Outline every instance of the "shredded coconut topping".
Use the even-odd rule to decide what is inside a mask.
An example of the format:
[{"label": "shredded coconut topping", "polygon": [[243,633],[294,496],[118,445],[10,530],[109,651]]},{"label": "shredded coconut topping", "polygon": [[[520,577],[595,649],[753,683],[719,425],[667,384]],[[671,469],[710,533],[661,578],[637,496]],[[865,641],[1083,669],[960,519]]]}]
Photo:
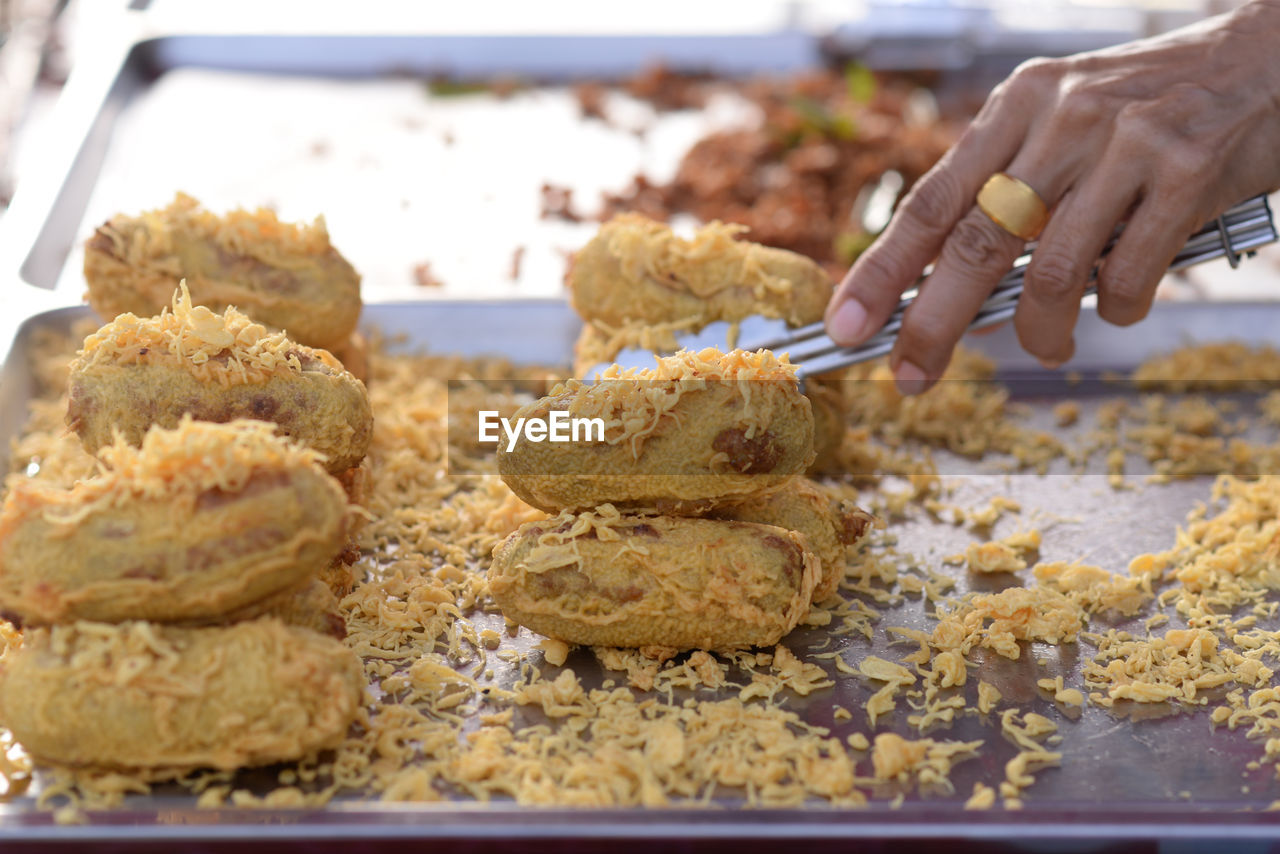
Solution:
[{"label": "shredded coconut topping", "polygon": [[233,307],[221,315],[204,306],[194,305],[184,280],[174,295],[171,308],[166,308],[156,317],[140,318],[130,313],[122,314],[87,337],[72,366],[72,370],[83,370],[91,365],[167,363],[179,365],[201,380],[226,386],[264,382],[274,375],[302,371],[301,355],[321,361],[332,370],[341,371],[342,365],[325,351],[308,348],[290,341],[284,332],[272,333]]},{"label": "shredded coconut topping", "polygon": [[0,521],[0,537],[5,529],[30,512],[39,512],[50,522],[72,526],[90,514],[140,498],[169,498],[191,500],[200,493],[214,489],[237,491],[260,469],[316,465],[323,456],[275,435],[273,424],[249,420],[215,423],[195,421],[186,415],[175,429],[152,428],[144,437],[141,446],[136,448],[120,439],[98,451],[103,466],[97,476],[77,483],[67,491],[36,480],[18,480],[8,493]]},{"label": "shredded coconut topping", "polygon": [[[751,286],[756,299],[763,299],[770,293],[787,294],[793,286],[789,280],[768,273],[760,258],[764,247],[735,239],[749,230],[746,226],[713,221],[697,230],[691,239],[676,236],[667,225],[637,214],[621,214],[609,224],[630,227],[610,228],[607,224],[602,232],[608,233],[608,251],[620,259],[623,274],[633,280],[645,275],[664,282],[679,281],[692,294],[705,299],[730,286]],[[709,257],[732,257],[734,266],[731,271],[713,268],[704,263]]]},{"label": "shredded coconut topping", "polygon": [[331,245],[324,218],[320,215],[310,225],[281,222],[274,211],[264,208],[251,211],[236,208],[221,217],[203,208],[195,198],[179,191],[168,207],[144,212],[136,218],[144,227],[134,228],[127,217],[112,218],[102,229],[112,240],[117,255],[131,264],[164,268],[176,265],[174,235],[178,232],[195,235],[211,240],[227,252],[257,258],[270,266],[287,267],[296,265],[296,255],[319,255],[330,251]]},{"label": "shredded coconut topping", "polygon": [[[688,393],[706,389],[717,383],[732,383],[745,404],[741,417],[748,421],[752,416],[751,404],[760,383],[781,383],[793,390],[797,389],[795,369],[786,359],[763,349],[754,353],[737,349],[724,354],[713,347],[698,351],[685,350],[659,359],[653,369],[624,369],[615,364],[602,373],[600,382],[588,384],[574,378],[555,385],[548,394],[551,399],[568,397],[567,410],[572,417],[603,419],[605,441],[610,444],[629,443],[637,454],[645,439],[668,420],[677,417],[675,411],[682,397]],[[514,417],[529,416],[539,404],[535,402],[519,409]]]}]

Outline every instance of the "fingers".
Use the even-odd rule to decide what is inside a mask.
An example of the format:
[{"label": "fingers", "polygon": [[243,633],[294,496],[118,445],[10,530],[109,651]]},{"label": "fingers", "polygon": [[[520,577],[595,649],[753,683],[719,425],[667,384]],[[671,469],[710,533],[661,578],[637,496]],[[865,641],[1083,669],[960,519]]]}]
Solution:
[{"label": "fingers", "polygon": [[[946,242],[927,287],[908,312],[890,361],[902,390],[924,390],[943,375],[954,348],[985,301],[1025,247],[1022,238],[1009,234],[974,206]],[[1063,361],[1071,355],[1071,333],[1079,308],[1079,300],[1095,258],[1136,192],[1138,177],[1124,182],[1113,177],[1103,187],[1087,189],[1084,203],[1100,206],[1091,211],[1070,200],[1064,206],[1067,216],[1059,223],[1060,210],[1053,210],[1045,236],[1032,259],[1033,266],[1047,244],[1050,249],[1030,279],[1031,307],[1020,321],[1046,337],[1035,344],[1049,361]],[[1035,121],[1017,155],[1005,172],[1028,183],[1049,206],[1056,205],[1100,157],[1105,137],[1081,138],[1064,153],[1062,141],[1066,133],[1059,113]],[[1059,267],[1060,282],[1053,281],[1055,261]],[[1081,239],[1091,244],[1086,248],[1075,243]]]},{"label": "fingers", "polygon": [[1009,269],[1024,247],[1024,242],[997,225],[979,209],[973,207],[955,226],[942,248],[938,262],[925,287],[907,312],[889,361],[899,388],[905,394],[916,394],[924,391],[940,378],[950,360],[951,352],[991,291],[994,283]]},{"label": "fingers", "polygon": [[1098,313],[1105,321],[1122,326],[1130,325],[1144,318],[1150,310],[1158,284],[1198,223],[1188,224],[1179,207],[1163,205],[1155,196],[1148,196],[1135,211],[1114,248],[1104,261],[1098,276]]},{"label": "fingers", "polygon": [[[945,371],[953,350],[982,305],[1025,248],[1024,240],[1006,231],[974,205],[944,242],[937,264],[926,286],[908,311],[889,361],[903,393],[916,393],[930,387]],[[1033,131],[1014,161],[1006,169],[1008,174],[1029,184],[1046,203],[1055,203],[1072,183],[1080,165],[1072,158],[1062,157],[1049,134]]]},{"label": "fingers", "polygon": [[1085,180],[1082,186],[1067,193],[1057,206],[1029,263],[1015,318],[1015,328],[1022,347],[1050,368],[1058,367],[1074,355],[1073,329],[1080,313],[1080,304],[1094,265],[1118,223],[1130,208],[1138,194],[1137,181],[1111,168],[1101,167]]},{"label": "fingers", "polygon": [[994,172],[1004,169],[1017,151],[1027,131],[1026,111],[1014,108],[998,109],[999,99],[994,98],[956,144],[917,184],[901,203],[888,227],[870,248],[860,256],[835,293],[826,312],[827,331],[836,342],[849,347],[861,342],[880,328],[896,308],[901,294],[915,283],[924,267],[937,257],[948,235],[972,206],[973,200],[982,183]]}]

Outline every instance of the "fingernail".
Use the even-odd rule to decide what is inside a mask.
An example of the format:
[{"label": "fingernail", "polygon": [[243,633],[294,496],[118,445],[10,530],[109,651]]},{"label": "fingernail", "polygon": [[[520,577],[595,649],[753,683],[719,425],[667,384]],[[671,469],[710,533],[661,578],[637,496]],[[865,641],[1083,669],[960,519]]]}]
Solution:
[{"label": "fingernail", "polygon": [[1037,358],[1042,367],[1048,370],[1057,370],[1064,366],[1074,355],[1075,347],[1073,338],[1068,344],[1065,350],[1059,351],[1063,354],[1057,358]]},{"label": "fingernail", "polygon": [[895,371],[895,383],[900,393],[907,395],[914,395],[922,393],[927,390],[929,383],[928,377],[923,370],[911,362],[904,360],[899,363]]},{"label": "fingernail", "polygon": [[844,346],[851,346],[861,342],[863,328],[866,324],[868,314],[864,306],[855,299],[851,298],[842,303],[833,314],[827,326],[829,335],[835,342]]}]

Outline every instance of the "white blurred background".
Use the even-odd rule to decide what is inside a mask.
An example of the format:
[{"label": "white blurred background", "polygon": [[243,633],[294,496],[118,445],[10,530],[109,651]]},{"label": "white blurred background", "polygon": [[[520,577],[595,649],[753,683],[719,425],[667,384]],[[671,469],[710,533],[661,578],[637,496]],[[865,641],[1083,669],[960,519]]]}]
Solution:
[{"label": "white blurred background", "polygon": [[[584,122],[572,91],[559,86],[515,93],[495,110],[491,98],[434,98],[418,79],[336,80],[303,76],[273,77],[183,67],[163,74],[121,111],[80,230],[81,239],[110,214],[163,206],[181,189],[215,209],[268,205],[290,220],[325,215],[336,245],[364,274],[366,300],[460,297],[550,296],[560,293],[565,257],[595,230],[592,214],[602,193],[622,191],[638,172],[658,182],[671,179],[684,152],[705,133],[754,122],[751,104],[726,96],[711,99],[704,110],[656,114],[642,102],[614,92],[606,97],[607,122]],[[1239,4],[1204,0],[1037,2],[837,2],[830,0],[775,2],[656,0],[643,4],[494,2],[465,4],[259,0],[0,0],[0,215],[26,178],[50,170],[51,135],[60,133],[55,107],[68,77],[84,70],[114,41],[174,33],[261,34],[322,33],[345,34],[747,36],[770,35],[768,54],[741,59],[785,68],[803,62],[818,44],[839,49],[878,69],[925,67],[974,71],[972,86],[989,87],[1026,55],[1071,53],[1162,32]],[[1271,298],[1280,265],[1274,250],[1234,271],[1218,261],[1166,282],[1162,297]],[[544,183],[571,188],[586,218],[580,223],[539,216]],[[72,251],[57,286],[78,289],[79,250]]]}]

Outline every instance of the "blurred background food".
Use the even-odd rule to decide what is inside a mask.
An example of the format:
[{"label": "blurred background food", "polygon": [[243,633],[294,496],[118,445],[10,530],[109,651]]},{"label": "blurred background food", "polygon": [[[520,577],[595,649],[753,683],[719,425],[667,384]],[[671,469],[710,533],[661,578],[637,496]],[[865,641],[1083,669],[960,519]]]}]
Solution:
[{"label": "blurred background food", "polygon": [[[565,258],[614,213],[632,209],[684,228],[716,218],[750,225],[750,239],[810,255],[837,277],[885,224],[894,200],[946,149],[992,85],[1028,56],[1066,54],[1160,32],[1236,6],[1236,0],[1047,0],[921,0],[917,2],[802,0],[749,4],[656,2],[623,11],[586,2],[477,4],[464,9],[406,2],[318,3],[187,0],[0,0],[0,214],[25,176],[49,168],[46,140],[61,130],[54,105],[69,73],[93,68],[112,47],[140,34],[201,33],[479,34],[519,37],[660,36],[667,47],[646,57],[641,71],[607,50],[574,49],[593,74],[567,76],[555,56],[511,61],[548,69],[544,76],[470,75],[428,60],[392,78],[272,76],[236,70],[236,57],[221,57],[210,67],[165,67],[143,93],[122,105],[81,229],[81,239],[115,212],[160,207],[180,188],[216,209],[265,205],[296,221],[324,213],[335,244],[362,273],[368,301],[562,295]],[[1279,252],[1230,274],[1222,261],[1170,279],[1164,297],[1267,297]],[[61,268],[65,287],[81,268],[78,248]]]}]

